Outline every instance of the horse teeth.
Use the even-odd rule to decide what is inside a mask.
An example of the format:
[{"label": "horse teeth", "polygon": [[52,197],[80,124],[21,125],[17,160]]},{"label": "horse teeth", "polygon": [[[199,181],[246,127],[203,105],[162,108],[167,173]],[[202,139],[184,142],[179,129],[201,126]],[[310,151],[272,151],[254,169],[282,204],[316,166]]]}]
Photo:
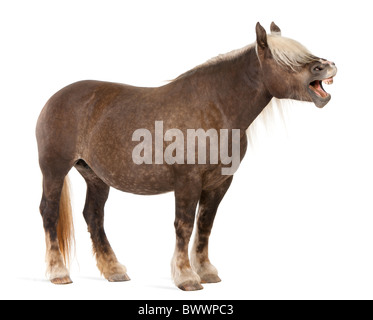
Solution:
[{"label": "horse teeth", "polygon": [[323,84],[324,83],[328,85],[334,84],[333,83],[333,79],[329,79],[331,78],[323,80]]}]

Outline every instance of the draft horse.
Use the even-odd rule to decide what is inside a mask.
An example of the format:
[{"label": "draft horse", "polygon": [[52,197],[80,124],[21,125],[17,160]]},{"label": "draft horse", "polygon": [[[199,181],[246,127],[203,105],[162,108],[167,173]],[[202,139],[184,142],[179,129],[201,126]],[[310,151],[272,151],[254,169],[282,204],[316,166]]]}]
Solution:
[{"label": "draft horse", "polygon": [[[328,103],[331,97],[323,88],[323,83],[331,84],[337,71],[334,63],[313,55],[301,44],[291,39],[282,37],[279,27],[272,23],[270,35],[258,22],[256,26],[256,41],[246,47],[215,58],[183,74],[161,87],[148,88],[98,81],[81,81],[67,86],[52,96],[41,111],[36,128],[40,166],[43,177],[43,192],[40,208],[46,239],[46,263],[50,281],[56,284],[67,284],[72,282],[66,266],[73,236],[70,200],[66,177],[71,168],[75,167],[86,181],[87,187],[86,201],[83,213],[90,233],[98,268],[108,281],[124,281],[129,280],[125,266],[119,263],[104,232],[104,207],[111,187],[127,192],[143,195],[154,195],[173,191],[175,196],[175,215],[176,245],[171,265],[173,281],[178,288],[189,291],[203,289],[201,283],[215,283],[221,281],[217,270],[210,262],[208,254],[209,237],[218,207],[232,182],[233,174],[223,175],[221,169],[225,166],[219,157],[218,163],[155,163],[134,163],[132,155],[133,149],[139,143],[132,140],[133,132],[142,127],[154,133],[156,121],[163,121],[164,130],[175,128],[184,133],[189,129],[217,129],[240,130],[239,143],[241,161],[245,154],[247,143],[246,130],[273,98],[313,102],[317,107],[322,108]],[[197,205],[196,234],[190,258],[188,252],[189,243],[195,221]],[[164,141],[164,148],[173,141]],[[153,154],[157,147],[153,141]]]}]

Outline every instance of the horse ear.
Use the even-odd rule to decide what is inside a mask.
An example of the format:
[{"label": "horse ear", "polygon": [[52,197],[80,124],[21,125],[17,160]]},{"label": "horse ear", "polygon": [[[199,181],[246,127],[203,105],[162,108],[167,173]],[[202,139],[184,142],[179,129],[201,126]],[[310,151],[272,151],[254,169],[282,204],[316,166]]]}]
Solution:
[{"label": "horse ear", "polygon": [[266,30],[262,27],[260,23],[258,22],[256,26],[257,43],[258,47],[264,49],[268,47],[267,39],[267,35]]},{"label": "horse ear", "polygon": [[279,35],[280,37],[281,33],[281,29],[273,22],[272,21],[270,28],[272,34]]}]

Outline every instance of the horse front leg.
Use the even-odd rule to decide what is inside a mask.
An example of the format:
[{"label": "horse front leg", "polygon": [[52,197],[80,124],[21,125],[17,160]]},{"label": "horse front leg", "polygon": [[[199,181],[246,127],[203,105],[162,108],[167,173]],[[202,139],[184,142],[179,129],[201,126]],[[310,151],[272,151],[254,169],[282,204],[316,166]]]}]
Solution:
[{"label": "horse front leg", "polygon": [[182,177],[178,177],[175,186],[175,200],[176,208],[175,217],[176,245],[171,265],[173,281],[178,288],[185,291],[191,291],[204,289],[203,288],[200,283],[200,278],[196,272],[192,268],[189,260],[188,251],[189,243],[194,224],[196,207],[201,194],[201,181],[195,175],[192,179],[190,174]]},{"label": "horse front leg", "polygon": [[215,216],[219,205],[231,184],[233,177],[232,175],[220,186],[216,190],[202,191],[199,206],[197,225],[197,229],[193,247],[191,254],[191,260],[192,266],[201,279],[201,283],[216,283],[221,281],[216,268],[210,263],[208,252],[208,247],[209,239]]}]

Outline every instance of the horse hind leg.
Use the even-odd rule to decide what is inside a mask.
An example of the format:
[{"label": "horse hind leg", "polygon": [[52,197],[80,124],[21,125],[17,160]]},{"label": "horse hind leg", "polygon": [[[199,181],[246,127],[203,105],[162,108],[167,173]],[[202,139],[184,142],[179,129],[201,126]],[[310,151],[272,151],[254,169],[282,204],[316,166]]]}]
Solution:
[{"label": "horse hind leg", "polygon": [[202,191],[199,205],[199,209],[197,219],[197,229],[191,255],[191,263],[194,270],[201,277],[201,283],[216,283],[221,281],[216,268],[210,263],[208,252],[208,244],[215,216],[219,205],[230,185],[232,181],[232,177],[227,180],[217,189],[209,191]]},{"label": "horse hind leg", "polygon": [[104,207],[108,197],[110,187],[103,182],[83,160],[79,160],[75,166],[87,183],[87,190],[86,201],[83,213],[85,219],[90,233],[93,246],[93,251],[95,255],[97,263],[97,267],[107,280],[111,282],[126,281],[131,279],[128,277],[126,267],[119,263],[111,247],[104,230]]},{"label": "horse hind leg", "polygon": [[55,284],[67,284],[72,283],[66,264],[68,261],[69,251],[73,237],[73,229],[71,215],[70,198],[69,198],[67,182],[64,174],[56,175],[43,174],[43,194],[40,206],[40,212],[42,216],[46,242],[46,253],[47,273],[51,282]]}]

